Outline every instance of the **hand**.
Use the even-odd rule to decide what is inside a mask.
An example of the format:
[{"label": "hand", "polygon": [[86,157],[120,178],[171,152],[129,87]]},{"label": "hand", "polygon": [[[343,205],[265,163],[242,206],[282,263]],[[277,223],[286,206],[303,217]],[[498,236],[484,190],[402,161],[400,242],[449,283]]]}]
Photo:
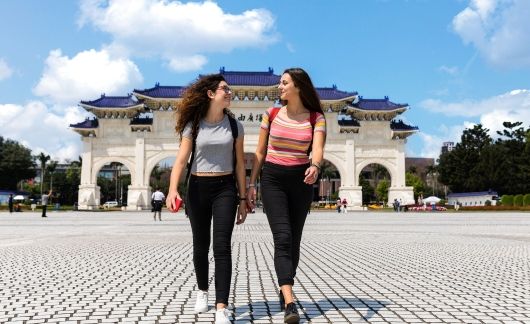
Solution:
[{"label": "hand", "polygon": [[310,185],[315,183],[317,179],[318,175],[318,169],[317,167],[313,165],[306,169],[305,173],[304,183],[308,184]]},{"label": "hand", "polygon": [[237,225],[240,225],[244,223],[246,219],[247,215],[247,206],[244,200],[242,200],[239,205],[238,210],[236,222]]},{"label": "hand", "polygon": [[175,198],[177,198],[181,199],[181,197],[178,191],[170,191],[167,196],[166,201],[166,205],[168,209],[172,212],[174,212],[176,206],[175,205]]},{"label": "hand", "polygon": [[248,188],[246,196],[247,200],[246,201],[247,212],[251,212],[256,206],[255,200],[256,198],[256,191],[255,187],[252,186]]}]

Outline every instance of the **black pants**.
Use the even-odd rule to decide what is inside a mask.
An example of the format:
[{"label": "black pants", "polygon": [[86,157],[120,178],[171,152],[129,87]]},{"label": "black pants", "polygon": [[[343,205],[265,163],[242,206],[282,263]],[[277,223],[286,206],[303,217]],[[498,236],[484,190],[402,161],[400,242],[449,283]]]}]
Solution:
[{"label": "black pants", "polygon": [[47,205],[42,205],[42,217],[47,217],[46,215]]},{"label": "black pants", "polygon": [[286,285],[293,285],[300,254],[300,245],[303,229],[313,196],[313,186],[304,183],[304,172],[310,165],[292,166],[283,166],[266,162],[263,167],[261,179],[263,203],[273,236],[275,249],[274,256],[275,268],[279,286]]},{"label": "black pants", "polygon": [[235,221],[237,205],[237,189],[233,175],[208,177],[201,177],[190,175],[187,196],[188,210],[193,236],[193,258],[199,290],[208,290],[208,274],[209,262],[208,257],[210,242],[210,230],[213,217],[213,248],[215,264],[215,277],[216,303],[228,304],[228,300],[232,273],[231,238]]}]

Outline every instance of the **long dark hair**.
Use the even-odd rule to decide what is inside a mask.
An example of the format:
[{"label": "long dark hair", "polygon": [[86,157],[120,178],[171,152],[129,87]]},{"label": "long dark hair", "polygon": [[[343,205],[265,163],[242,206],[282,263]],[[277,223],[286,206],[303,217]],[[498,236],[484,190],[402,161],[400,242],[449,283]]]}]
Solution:
[{"label": "long dark hair", "polygon": [[[324,114],[320,100],[316,90],[309,76],[306,71],[301,68],[287,68],[282,74],[288,73],[293,81],[295,86],[300,90],[299,92],[300,98],[304,107],[311,111],[318,112]],[[281,105],[286,105],[288,100],[281,100]]]},{"label": "long dark hair", "polygon": [[[221,81],[226,81],[221,74],[212,74],[202,76],[196,81],[188,86],[183,95],[182,101],[179,103],[175,130],[181,139],[185,127],[188,123],[192,122],[192,134],[193,138],[197,138],[199,124],[200,120],[205,117],[209,109],[210,99],[207,94],[208,90],[215,92],[217,89]],[[224,113],[230,113],[226,108]]]}]

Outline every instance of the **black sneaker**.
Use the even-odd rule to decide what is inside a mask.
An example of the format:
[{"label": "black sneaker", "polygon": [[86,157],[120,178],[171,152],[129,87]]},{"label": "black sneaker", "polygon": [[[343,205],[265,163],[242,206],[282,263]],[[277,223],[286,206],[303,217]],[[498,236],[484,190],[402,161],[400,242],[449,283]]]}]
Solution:
[{"label": "black sneaker", "polygon": [[300,317],[297,310],[296,304],[294,302],[290,302],[292,303],[287,304],[285,309],[284,322],[289,324],[294,323],[299,323],[300,319]]}]

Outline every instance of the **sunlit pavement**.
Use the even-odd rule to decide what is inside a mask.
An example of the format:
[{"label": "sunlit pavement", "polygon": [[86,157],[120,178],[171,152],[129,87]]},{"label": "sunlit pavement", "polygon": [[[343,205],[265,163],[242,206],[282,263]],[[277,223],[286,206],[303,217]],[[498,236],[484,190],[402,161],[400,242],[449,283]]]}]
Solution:
[{"label": "sunlit pavement", "polygon": [[[304,232],[301,260],[294,289],[304,323],[530,323],[530,213],[387,213],[361,212],[344,214],[313,212],[309,216]],[[195,282],[193,267],[190,226],[183,214],[164,213],[162,222],[154,221],[149,212],[48,212],[48,219],[29,212],[10,214],[0,211],[0,322],[19,323],[105,323],[128,322],[151,323],[176,323],[213,322],[214,316],[213,260],[211,270],[210,312],[197,315],[193,314]],[[282,323],[283,315],[279,309],[274,271],[272,238],[265,215],[259,213],[249,215],[247,222],[235,229],[233,239],[233,274],[230,309],[234,323]]]}]

